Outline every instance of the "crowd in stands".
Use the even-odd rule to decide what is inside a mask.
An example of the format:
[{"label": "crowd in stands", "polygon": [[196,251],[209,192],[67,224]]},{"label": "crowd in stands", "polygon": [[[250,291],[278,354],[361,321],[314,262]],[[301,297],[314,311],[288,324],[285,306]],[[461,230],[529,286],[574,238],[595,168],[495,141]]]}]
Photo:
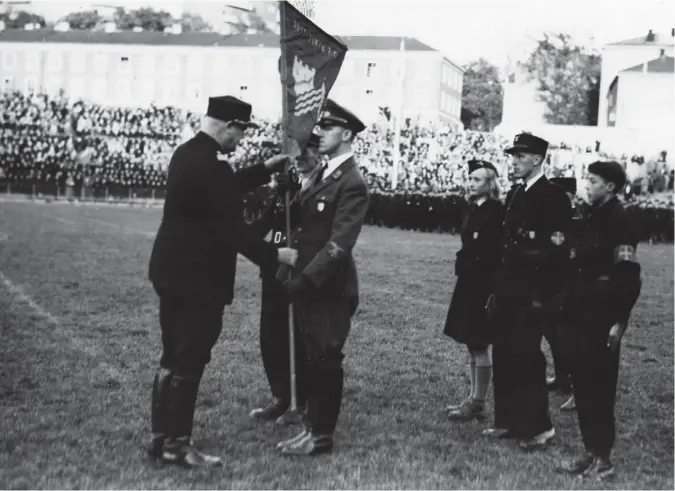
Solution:
[{"label": "crowd in stands", "polygon": [[[161,197],[165,184],[166,171],[172,150],[197,130],[201,115],[171,107],[126,108],[102,106],[91,102],[44,95],[0,92],[0,189],[47,194],[63,194],[69,189],[86,189],[90,196],[118,196]],[[385,196],[402,196],[396,200],[406,203],[413,199],[415,209],[434,209],[437,215],[444,206],[420,203],[425,200],[463,194],[467,176],[466,160],[472,158],[490,160],[500,171],[500,182],[505,193],[510,186],[507,155],[503,151],[511,142],[496,134],[441,128],[430,128],[408,123],[402,128],[397,175],[393,176],[396,138],[392,130],[376,125],[359,134],[355,149],[362,171],[373,193]],[[673,209],[672,194],[651,194],[673,189],[674,173],[665,164],[665,152],[652,156],[610,156],[597,152],[598,148],[570,148],[561,142],[550,146],[548,172],[553,175],[582,177],[586,166],[594,160],[612,158],[624,162],[631,182],[626,198],[640,208]],[[260,128],[250,132],[228,159],[236,168],[268,158],[273,147],[267,143],[280,141],[281,129],[278,123],[258,121]]]}]

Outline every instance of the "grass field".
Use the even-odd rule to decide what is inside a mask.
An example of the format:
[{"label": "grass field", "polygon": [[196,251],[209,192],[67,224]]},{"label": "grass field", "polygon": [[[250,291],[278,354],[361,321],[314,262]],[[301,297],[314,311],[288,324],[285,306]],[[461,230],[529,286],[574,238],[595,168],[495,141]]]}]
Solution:
[{"label": "grass field", "polygon": [[308,460],[293,460],[277,455],[274,444],[297,430],[256,423],[248,418],[248,410],[266,401],[269,394],[259,354],[258,329],[260,285],[256,267],[240,260],[234,304],[225,311],[224,330],[203,381],[198,404],[194,436],[199,446],[225,457],[224,469],[191,471],[148,463],[142,449],[148,438],[150,387],[160,349],[157,300],[146,277],[148,258],[162,209],[25,202],[0,202],[0,412],[0,488],[209,488],[394,488],[673,489],[673,245],[640,246],[645,284],[623,347],[617,415],[618,437],[614,459],[619,471],[613,483],[600,484],[559,475],[554,471],[557,461],[582,449],[575,416],[558,411],[563,395],[551,396],[551,412],[558,434],[555,444],[544,453],[524,454],[511,443],[489,443],[479,436],[484,423],[457,424],[446,421],[442,408],[464,397],[468,382],[465,352],[441,333],[453,284],[453,256],[459,245],[457,237],[365,227],[357,249],[362,301],[346,349],[346,393],[333,454]]}]

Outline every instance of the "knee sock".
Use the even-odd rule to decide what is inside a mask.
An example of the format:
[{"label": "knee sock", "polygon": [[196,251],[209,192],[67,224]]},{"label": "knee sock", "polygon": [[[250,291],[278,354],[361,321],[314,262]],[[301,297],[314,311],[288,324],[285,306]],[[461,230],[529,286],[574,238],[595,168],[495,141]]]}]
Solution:
[{"label": "knee sock", "polygon": [[471,354],[475,364],[475,380],[476,378],[475,388],[472,396],[474,401],[484,404],[491,381],[492,375],[492,364],[488,349],[479,351],[475,351]]},{"label": "knee sock", "polygon": [[476,388],[476,381],[477,383],[476,374],[476,365],[475,358],[470,354],[470,361],[469,365],[470,371],[470,378],[471,382],[470,393],[468,397],[469,399],[473,399],[475,394]]}]

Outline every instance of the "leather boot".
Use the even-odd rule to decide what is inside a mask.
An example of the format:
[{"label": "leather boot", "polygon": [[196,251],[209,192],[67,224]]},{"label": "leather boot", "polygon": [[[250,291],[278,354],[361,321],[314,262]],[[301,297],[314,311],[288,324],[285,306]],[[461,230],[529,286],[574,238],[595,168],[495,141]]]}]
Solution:
[{"label": "leather boot", "polygon": [[323,368],[320,372],[322,383],[318,407],[319,411],[319,417],[317,423],[311,427],[314,434],[323,435],[332,435],[336,428],[341,408],[344,382],[344,369],[340,367],[338,368]]},{"label": "leather boot", "polygon": [[166,411],[167,417],[168,438],[165,443],[162,457],[165,462],[191,467],[202,467],[222,465],[222,460],[218,457],[208,455],[201,452],[195,448],[190,440],[193,426],[194,414],[199,386],[200,378],[190,378],[174,375],[171,380],[168,388],[167,407]]},{"label": "leather boot", "polygon": [[166,398],[169,384],[173,374],[170,370],[160,367],[156,372],[153,384],[151,404],[151,424],[152,440],[150,445],[147,450],[150,457],[155,458],[161,458],[164,444],[167,437],[168,431],[166,421]]}]

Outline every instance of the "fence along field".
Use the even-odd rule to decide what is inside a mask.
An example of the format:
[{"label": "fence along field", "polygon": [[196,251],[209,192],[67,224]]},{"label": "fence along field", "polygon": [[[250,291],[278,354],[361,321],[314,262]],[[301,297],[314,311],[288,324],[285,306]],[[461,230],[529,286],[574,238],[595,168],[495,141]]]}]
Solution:
[{"label": "fence along field", "polygon": [[225,468],[211,472],[190,472],[149,464],[142,450],[149,433],[149,388],[159,349],[156,299],[145,276],[150,249],[161,214],[161,209],[3,201],[0,207],[0,357],[0,487],[5,488],[414,488],[516,488],[561,489],[609,487],[615,489],[673,489],[673,244],[639,245],[645,283],[624,342],[617,409],[618,439],[615,453],[618,475],[613,484],[582,482],[554,473],[557,460],[581,449],[575,417],[557,410],[566,398],[553,394],[550,409],[559,437],[545,454],[525,455],[508,443],[491,444],[480,438],[481,423],[458,425],[445,420],[442,407],[466,395],[466,353],[440,333],[453,285],[453,257],[459,245],[457,236],[366,227],[356,250],[363,302],[354,320],[353,333],[347,346],[345,408],[338,425],[336,453],[310,460],[288,460],[277,455],[274,445],[295,431],[258,424],[247,418],[248,411],[269,396],[257,345],[260,286],[257,268],[240,260],[234,304],[226,311],[223,334],[213,354],[199,398],[194,435],[198,444],[225,457]]}]

